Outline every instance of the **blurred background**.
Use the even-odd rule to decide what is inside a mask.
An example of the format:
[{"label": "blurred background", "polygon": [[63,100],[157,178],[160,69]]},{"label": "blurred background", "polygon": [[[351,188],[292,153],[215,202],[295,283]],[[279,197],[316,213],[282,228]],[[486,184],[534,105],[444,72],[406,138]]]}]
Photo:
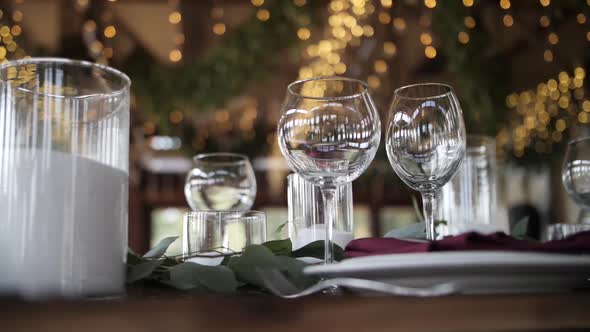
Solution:
[{"label": "blurred background", "polygon": [[[1,0],[0,5],[0,59],[4,61],[34,56],[55,56],[89,60],[113,66],[126,72],[132,79],[132,135],[129,245],[139,253],[164,236],[181,234],[182,213],[189,208],[182,192],[186,174],[191,167],[191,156],[201,152],[230,151],[249,155],[255,169],[258,185],[255,209],[266,211],[270,238],[281,236],[271,231],[286,221],[286,176],[289,172],[277,145],[276,126],[288,82],[321,75],[344,75],[368,82],[384,123],[394,89],[406,84],[431,81],[453,84],[462,105],[468,133],[495,137],[499,162],[499,216],[508,228],[524,214],[531,215],[536,227],[557,222],[574,222],[579,211],[564,192],[560,175],[565,144],[572,138],[589,134],[590,98],[585,81],[590,58],[590,0],[577,0],[253,0]],[[355,236],[383,235],[391,229],[417,220],[411,197],[417,196],[396,177],[387,160],[382,146],[369,170],[353,183]]]}]

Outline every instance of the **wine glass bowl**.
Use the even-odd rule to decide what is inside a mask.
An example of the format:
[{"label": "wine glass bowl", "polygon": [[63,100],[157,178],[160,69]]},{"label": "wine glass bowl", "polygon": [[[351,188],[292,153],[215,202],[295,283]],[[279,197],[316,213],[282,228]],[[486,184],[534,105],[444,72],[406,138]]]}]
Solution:
[{"label": "wine glass bowl", "polygon": [[338,187],[355,179],[363,173],[375,156],[380,140],[381,127],[379,116],[368,90],[367,84],[358,80],[341,77],[320,77],[293,82],[289,85],[278,126],[278,138],[280,149],[291,169],[307,181],[319,186],[322,194],[324,222],[326,227],[325,264],[333,261],[332,228],[334,224],[335,194]]},{"label": "wine glass bowl", "polygon": [[569,196],[573,199],[576,204],[582,208],[578,221],[583,222],[587,217],[590,206],[590,137],[585,137],[570,141],[568,144],[562,168],[562,182]]},{"label": "wine glass bowl", "polygon": [[447,183],[456,172],[461,164],[465,151],[466,137],[461,108],[451,86],[443,84],[431,83],[405,86],[396,90],[392,101],[386,135],[386,150],[391,166],[397,174],[409,187],[422,193],[425,207],[425,219],[427,219],[427,237],[432,240],[434,236],[432,214],[432,207],[434,203],[434,193]]},{"label": "wine glass bowl", "polygon": [[250,209],[254,203],[257,187],[254,172],[248,157],[239,154],[227,153],[198,154],[193,159],[194,166],[188,174],[185,183],[185,196],[190,207],[195,211],[245,211]]},{"label": "wine glass bowl", "polygon": [[283,107],[283,113],[278,125],[278,137],[281,150],[291,168],[305,179],[314,183],[328,183],[335,185],[351,182],[363,173],[374,157],[380,140],[380,123],[378,115],[365,83],[353,79],[337,77],[323,77],[291,83],[288,88],[286,100]]}]

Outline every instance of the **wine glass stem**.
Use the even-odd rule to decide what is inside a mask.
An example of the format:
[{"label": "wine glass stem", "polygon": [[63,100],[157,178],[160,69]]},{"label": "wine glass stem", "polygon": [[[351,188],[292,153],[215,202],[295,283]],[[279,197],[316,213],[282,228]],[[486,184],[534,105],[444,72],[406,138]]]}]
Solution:
[{"label": "wine glass stem", "polygon": [[335,222],[334,218],[335,218],[336,203],[335,199],[336,191],[336,186],[322,186],[321,190],[323,205],[324,221],[326,228],[324,251],[324,264],[329,264],[334,262],[334,255],[333,244],[332,239],[333,229]]},{"label": "wine glass stem", "polygon": [[435,240],[435,229],[434,216],[433,212],[435,208],[436,200],[434,192],[422,192],[423,206],[423,210],[424,218],[426,229],[426,236],[427,240]]}]

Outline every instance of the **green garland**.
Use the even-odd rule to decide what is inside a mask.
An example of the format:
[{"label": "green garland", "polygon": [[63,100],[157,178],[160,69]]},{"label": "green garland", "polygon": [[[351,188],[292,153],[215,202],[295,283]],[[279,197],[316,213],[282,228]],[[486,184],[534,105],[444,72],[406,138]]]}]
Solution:
[{"label": "green garland", "polygon": [[298,62],[299,52],[295,52],[291,49],[299,44],[296,35],[297,29],[306,23],[313,24],[317,19],[315,7],[311,3],[299,8],[290,1],[269,1],[266,7],[270,14],[270,18],[263,22],[254,17],[234,30],[227,33],[218,44],[196,61],[192,61],[176,66],[154,66],[152,60],[144,53],[138,53],[128,59],[123,67],[131,75],[133,82],[132,88],[137,98],[138,104],[158,125],[161,132],[168,133],[179,128],[172,126],[168,120],[171,112],[181,110],[188,119],[199,113],[208,111],[224,105],[229,99],[238,95],[247,88],[269,76],[282,61]]}]

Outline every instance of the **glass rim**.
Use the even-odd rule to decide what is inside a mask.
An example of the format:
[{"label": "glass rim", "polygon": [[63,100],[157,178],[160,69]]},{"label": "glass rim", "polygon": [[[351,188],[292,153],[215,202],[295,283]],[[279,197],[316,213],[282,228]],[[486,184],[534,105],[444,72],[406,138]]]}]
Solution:
[{"label": "glass rim", "polygon": [[[10,67],[31,64],[45,64],[52,63],[72,65],[87,68],[98,69],[121,79],[123,83],[121,88],[108,92],[95,93],[81,96],[67,96],[56,94],[45,93],[34,91],[21,87],[17,87],[16,89],[25,93],[40,96],[69,100],[78,100],[109,97],[119,95],[124,93],[131,87],[131,79],[123,72],[112,67],[84,60],[80,60],[56,57],[34,57],[26,59],[12,60],[0,65],[0,71]],[[7,80],[0,79],[0,82],[7,83]]]},{"label": "glass rim", "polygon": [[[226,152],[215,152],[213,153],[204,153],[195,155],[192,159],[194,163],[206,163],[218,165],[238,165],[247,164],[249,160],[249,157],[243,154]],[[214,160],[204,160],[211,157],[228,157],[235,158],[235,160],[216,161]]]},{"label": "glass rim", "polygon": [[568,141],[568,146],[571,145],[572,145],[586,141],[590,140],[590,136],[584,136],[586,137],[581,137],[572,139]]},{"label": "glass rim", "polygon": [[[293,82],[289,84],[287,88],[289,93],[290,94],[306,99],[327,101],[336,100],[344,100],[356,98],[368,93],[368,84],[365,82],[358,79],[340,76],[319,76],[316,77],[298,80]],[[318,97],[305,95],[294,91],[293,87],[307,83],[313,81],[341,81],[358,83],[363,87],[362,91],[357,93],[333,97]]]},{"label": "glass rim", "polygon": [[256,216],[266,215],[264,211],[256,210],[247,210],[243,211],[237,210],[217,211],[209,210],[204,210],[202,211],[189,211],[184,213],[183,218],[195,217],[201,215],[205,215],[218,216],[226,214],[242,214],[246,218]]},{"label": "glass rim", "polygon": [[[394,96],[405,99],[414,100],[419,100],[435,98],[441,98],[445,97],[454,93],[454,89],[451,85],[443,83],[435,83],[429,82],[427,83],[417,83],[403,86],[398,88],[394,90]],[[436,86],[445,88],[447,91],[443,93],[435,95],[419,97],[412,97],[404,95],[403,96],[403,92],[420,86]]]}]

